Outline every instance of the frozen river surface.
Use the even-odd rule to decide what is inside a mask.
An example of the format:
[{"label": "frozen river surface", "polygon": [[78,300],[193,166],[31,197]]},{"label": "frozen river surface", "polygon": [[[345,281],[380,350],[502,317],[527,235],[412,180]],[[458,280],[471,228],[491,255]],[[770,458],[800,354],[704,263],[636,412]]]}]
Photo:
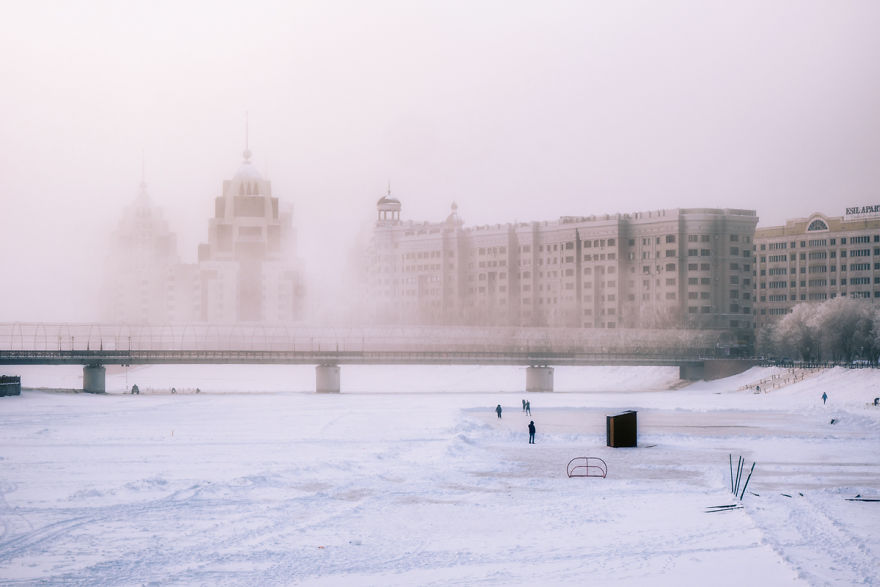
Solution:
[{"label": "frozen river surface", "polygon": [[[880,502],[849,500],[880,497],[880,409],[869,405],[880,386],[880,372],[835,369],[766,394],[739,389],[778,372],[757,368],[733,378],[661,392],[674,378],[667,369],[581,370],[558,374],[563,387],[611,390],[528,395],[510,390],[523,375],[476,369],[375,370],[395,380],[392,393],[364,390],[336,395],[283,391],[283,383],[247,386],[268,372],[235,366],[216,382],[200,376],[197,368],[146,368],[136,374],[146,393],[94,395],[25,390],[20,397],[0,398],[0,584],[161,585],[557,585],[586,584],[678,585],[880,584]],[[605,447],[605,415],[628,409],[638,410],[639,448],[617,449]],[[708,507],[741,503],[730,492],[729,455],[756,464],[740,509],[711,513]],[[608,462],[608,478],[567,478],[566,463],[577,456],[597,456]],[[537,424],[537,444],[527,445],[528,421]],[[180,394],[167,394],[165,376],[178,383]],[[531,400],[532,416],[522,413],[521,399]],[[500,420],[492,410],[499,403],[505,408]]]}]

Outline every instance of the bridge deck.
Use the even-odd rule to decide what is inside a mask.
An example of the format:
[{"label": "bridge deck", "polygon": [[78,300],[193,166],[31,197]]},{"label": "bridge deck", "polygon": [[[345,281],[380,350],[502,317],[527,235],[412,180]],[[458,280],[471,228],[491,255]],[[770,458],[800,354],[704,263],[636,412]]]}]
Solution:
[{"label": "bridge deck", "polygon": [[703,361],[706,357],[698,355],[596,353],[592,352],[554,352],[500,350],[494,351],[447,351],[431,350],[417,351],[395,350],[373,351],[330,351],[312,350],[290,351],[240,350],[139,350],[135,351],[75,350],[0,350],[0,365],[141,365],[164,364],[318,364],[402,365],[407,364],[504,365],[521,366],[538,365],[561,366],[616,365],[642,365],[675,366]]}]

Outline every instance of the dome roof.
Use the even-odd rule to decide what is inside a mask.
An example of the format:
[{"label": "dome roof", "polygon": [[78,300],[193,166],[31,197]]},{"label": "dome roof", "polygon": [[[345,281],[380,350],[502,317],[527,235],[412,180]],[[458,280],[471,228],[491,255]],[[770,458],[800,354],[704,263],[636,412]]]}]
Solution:
[{"label": "dome roof", "polygon": [[248,148],[243,153],[244,160],[243,161],[233,178],[235,180],[241,180],[245,179],[250,180],[262,180],[262,176],[250,160],[251,152]]},{"label": "dome roof", "polygon": [[383,196],[377,201],[377,205],[388,204],[400,204],[400,201],[398,199],[388,196]]}]

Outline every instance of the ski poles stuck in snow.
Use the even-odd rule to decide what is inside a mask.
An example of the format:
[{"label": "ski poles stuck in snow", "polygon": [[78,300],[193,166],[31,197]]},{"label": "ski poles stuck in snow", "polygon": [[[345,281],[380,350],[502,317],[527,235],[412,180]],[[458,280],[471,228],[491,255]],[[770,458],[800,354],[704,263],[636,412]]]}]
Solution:
[{"label": "ski poles stuck in snow", "polygon": [[741,492],[739,490],[741,480],[745,461],[742,456],[738,457],[738,461],[735,479],[733,470],[734,471],[732,463],[732,453],[729,456],[730,471],[731,487],[731,492],[742,501],[747,487],[755,467],[756,462],[753,462]]}]

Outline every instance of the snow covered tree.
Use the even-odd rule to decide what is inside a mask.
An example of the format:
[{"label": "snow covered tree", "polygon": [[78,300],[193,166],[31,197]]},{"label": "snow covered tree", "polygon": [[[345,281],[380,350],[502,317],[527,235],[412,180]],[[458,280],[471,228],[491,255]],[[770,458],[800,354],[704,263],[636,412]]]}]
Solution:
[{"label": "snow covered tree", "polygon": [[804,303],[795,306],[792,311],[780,320],[776,325],[773,340],[777,352],[782,355],[803,360],[818,360],[819,354],[819,333],[815,319],[817,305]]},{"label": "snow covered tree", "polygon": [[849,362],[857,358],[865,358],[866,351],[872,355],[874,325],[872,309],[869,302],[853,298],[839,297],[823,303],[816,308],[815,324],[818,330],[822,355],[835,361]]},{"label": "snow covered tree", "polygon": [[759,347],[768,349],[771,353],[805,360],[849,362],[857,358],[876,361],[880,353],[880,308],[875,308],[869,301],[853,298],[839,297],[817,304],[802,303],[796,306],[767,333],[759,332]]}]

